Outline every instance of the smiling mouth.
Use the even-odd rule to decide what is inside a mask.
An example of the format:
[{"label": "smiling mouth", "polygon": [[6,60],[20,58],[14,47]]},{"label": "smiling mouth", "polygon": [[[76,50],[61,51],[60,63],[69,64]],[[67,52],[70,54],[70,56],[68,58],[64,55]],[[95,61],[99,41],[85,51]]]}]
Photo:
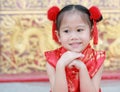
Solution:
[{"label": "smiling mouth", "polygon": [[69,45],[74,48],[80,47],[79,46],[83,43],[81,42],[73,42],[75,43],[70,43]]}]

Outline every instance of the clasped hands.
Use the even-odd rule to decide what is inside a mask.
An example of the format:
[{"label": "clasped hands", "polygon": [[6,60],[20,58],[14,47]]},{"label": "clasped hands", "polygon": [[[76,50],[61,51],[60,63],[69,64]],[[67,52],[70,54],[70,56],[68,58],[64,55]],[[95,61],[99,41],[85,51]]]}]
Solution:
[{"label": "clasped hands", "polygon": [[84,58],[84,55],[81,53],[74,52],[70,51],[68,51],[64,53],[58,61],[57,66],[65,68],[67,65],[69,68],[76,67],[78,69],[80,69],[86,67],[85,64],[78,58]]}]

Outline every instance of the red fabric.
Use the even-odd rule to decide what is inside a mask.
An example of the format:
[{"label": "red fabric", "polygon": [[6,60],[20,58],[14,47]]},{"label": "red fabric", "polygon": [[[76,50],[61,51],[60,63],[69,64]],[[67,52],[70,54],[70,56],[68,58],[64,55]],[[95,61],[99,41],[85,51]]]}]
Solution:
[{"label": "red fabric", "polygon": [[100,21],[102,17],[102,15],[100,11],[96,6],[92,6],[89,10],[90,14],[90,19],[93,20],[93,27],[94,25],[93,30],[93,41],[94,45],[97,45],[98,43],[98,30],[96,26],[96,22]]},{"label": "red fabric", "polygon": [[49,20],[53,21],[52,30],[52,34],[53,40],[54,40],[58,43],[59,43],[56,33],[56,22],[55,24],[57,16],[60,10],[57,6],[54,6],[50,8],[47,13],[47,16]]},{"label": "red fabric", "polygon": [[[103,63],[105,58],[105,52],[103,51],[95,51],[94,48],[93,50],[89,44],[86,49],[82,52],[85,56],[83,59],[80,60],[83,61],[85,63],[88,70],[89,74],[91,78],[95,75],[98,70]],[[70,68],[66,67],[66,76],[68,84],[68,89],[69,91],[67,92],[80,92],[79,89],[79,85],[80,87],[78,75],[79,70],[75,68],[76,67]],[[58,60],[61,56],[63,53],[67,51],[65,48],[62,47],[55,50],[46,52],[45,51],[45,55],[48,62],[55,68],[56,68],[56,65]]]},{"label": "red fabric", "polygon": [[93,6],[89,9],[90,14],[90,18],[96,21],[98,21],[101,17],[102,15],[99,9],[97,8],[99,7]]},{"label": "red fabric", "polygon": [[93,41],[94,45],[97,45],[98,43],[98,30],[96,26],[96,22],[94,20],[93,23],[94,21],[93,33]]},{"label": "red fabric", "polygon": [[51,7],[48,11],[47,14],[48,19],[52,21],[55,21],[58,13],[59,13],[60,9],[56,6]]}]

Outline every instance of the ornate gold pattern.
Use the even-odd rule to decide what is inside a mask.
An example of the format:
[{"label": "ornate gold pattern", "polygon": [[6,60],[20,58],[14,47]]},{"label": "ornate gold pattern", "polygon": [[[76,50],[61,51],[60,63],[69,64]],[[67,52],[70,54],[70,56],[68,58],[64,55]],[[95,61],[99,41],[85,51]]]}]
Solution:
[{"label": "ornate gold pattern", "polygon": [[58,5],[60,7],[73,3],[74,4],[81,4],[87,6],[85,7],[89,7],[92,5],[97,5],[102,11],[104,19],[102,22],[100,22],[98,27],[100,31],[100,35],[99,44],[96,48],[97,49],[101,49],[106,50],[107,58],[105,62],[105,71],[115,71],[120,70],[120,0],[114,0],[114,4],[112,0],[62,0],[0,0],[0,30],[0,72],[1,74],[8,73],[6,74],[26,73],[38,71],[45,71],[45,66],[46,62],[44,56],[44,51],[56,48],[59,46],[52,40],[51,33],[51,24],[47,19],[46,13],[48,8],[54,5]]}]

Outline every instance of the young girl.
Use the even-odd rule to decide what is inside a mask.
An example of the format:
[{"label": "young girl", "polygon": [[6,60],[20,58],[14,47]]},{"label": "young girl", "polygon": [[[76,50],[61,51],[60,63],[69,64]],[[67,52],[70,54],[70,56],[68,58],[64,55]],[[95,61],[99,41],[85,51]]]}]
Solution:
[{"label": "young girl", "polygon": [[48,11],[48,19],[52,20],[53,22],[53,30],[52,28],[53,35],[53,39],[60,44],[61,44],[61,47],[55,50],[46,52],[45,53],[46,58],[48,62],[47,63],[47,71],[50,82],[51,91],[54,92],[100,92],[100,82],[103,68],[103,64],[105,57],[105,52],[101,51],[96,51],[90,46],[90,42],[91,38],[96,46],[98,40],[98,36],[97,32],[96,23],[100,21],[102,18],[102,16],[98,8],[94,6],[89,9],[85,8],[84,6],[78,5],[68,5],[63,8],[64,9],[58,10],[60,9],[56,6],[51,7]]}]

